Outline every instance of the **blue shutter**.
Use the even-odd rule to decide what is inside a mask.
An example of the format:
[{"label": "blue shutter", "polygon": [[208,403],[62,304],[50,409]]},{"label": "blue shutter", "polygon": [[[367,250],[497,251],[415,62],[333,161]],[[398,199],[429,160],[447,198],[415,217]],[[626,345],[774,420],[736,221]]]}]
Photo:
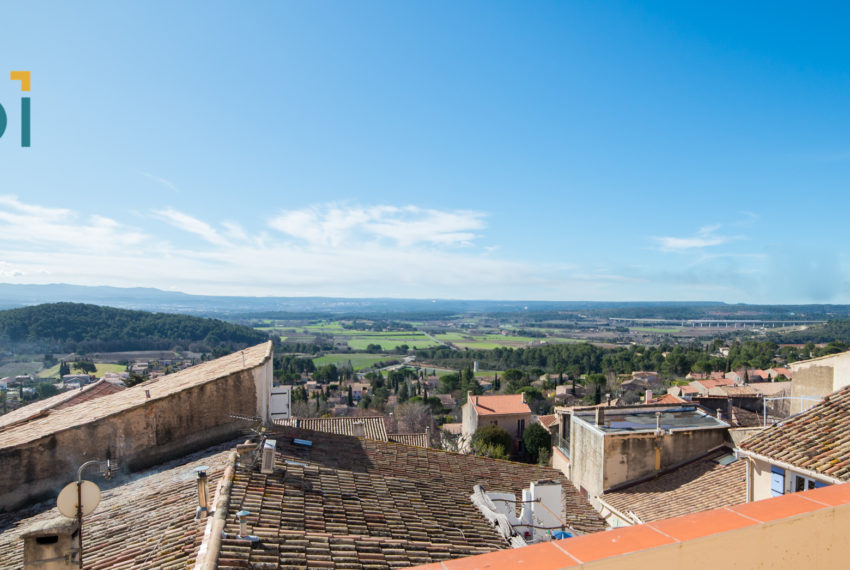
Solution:
[{"label": "blue shutter", "polygon": [[771,466],[771,496],[779,496],[784,494],[785,482],[785,470],[775,466]]},{"label": "blue shutter", "polygon": [[822,482],[818,481],[815,481],[815,488],[819,488],[828,486],[830,484]]}]

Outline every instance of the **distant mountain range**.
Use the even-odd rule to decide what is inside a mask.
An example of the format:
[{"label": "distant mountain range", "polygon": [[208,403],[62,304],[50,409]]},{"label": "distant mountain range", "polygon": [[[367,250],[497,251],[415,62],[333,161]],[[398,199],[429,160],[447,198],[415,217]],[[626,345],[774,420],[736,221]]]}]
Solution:
[{"label": "distant mountain range", "polygon": [[0,308],[14,308],[45,303],[66,302],[86,303],[120,308],[213,316],[282,312],[349,314],[382,313],[490,313],[524,311],[570,311],[647,306],[700,307],[723,304],[710,302],[634,303],[599,302],[511,301],[425,299],[298,297],[256,297],[195,295],[143,287],[125,288],[106,286],[84,286],[63,284],[25,285],[0,283]]},{"label": "distant mountain range", "polygon": [[536,314],[541,318],[557,317],[557,312],[565,311],[602,318],[615,316],[633,318],[766,318],[770,317],[807,319],[838,318],[850,315],[850,305],[751,305],[716,302],[650,302],[526,301],[365,298],[299,297],[266,297],[194,295],[151,288],[124,288],[105,286],[84,286],[63,284],[25,285],[0,283],[0,309],[23,307],[46,303],[66,302],[85,303],[119,308],[235,319],[251,317],[299,314],[350,315],[379,315],[383,317],[413,319],[412,315],[504,314],[515,313]]}]

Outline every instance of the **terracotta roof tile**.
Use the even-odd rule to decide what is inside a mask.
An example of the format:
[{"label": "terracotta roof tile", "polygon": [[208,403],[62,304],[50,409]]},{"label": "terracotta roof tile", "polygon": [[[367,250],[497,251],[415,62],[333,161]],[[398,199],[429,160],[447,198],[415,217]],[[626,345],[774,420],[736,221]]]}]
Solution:
[{"label": "terracotta roof tile", "polygon": [[531,414],[529,406],[525,403],[523,394],[516,394],[514,395],[475,395],[471,396],[471,401],[479,415],[498,415],[521,414]]},{"label": "terracotta roof tile", "polygon": [[417,433],[415,434],[388,434],[387,436],[389,441],[401,444],[422,447],[430,447],[429,434],[427,433]]},{"label": "terracotta roof tile", "polygon": [[737,460],[723,467],[716,460],[733,452],[727,448],[722,448],[690,463],[667,472],[647,481],[620,487],[613,491],[604,493],[601,498],[623,514],[634,513],[642,523],[746,502],[746,484],[745,461]]},{"label": "terracotta roof tile", "polygon": [[[236,540],[223,540],[218,568],[234,568],[268,563],[271,567],[297,566],[347,568],[398,567],[435,562],[509,547],[470,501],[473,485],[480,482],[489,490],[517,493],[534,480],[557,479],[564,487],[566,521],[584,533],[604,529],[604,523],[559,471],[538,466],[450,453],[436,450],[291,428],[283,428],[270,437],[277,438],[276,473],[267,476],[241,466],[235,473],[225,531],[230,534],[239,531],[233,514],[243,508],[253,513],[247,518],[251,533],[261,537],[261,548],[248,548]],[[309,447],[294,444],[295,437],[312,441]]]},{"label": "terracotta roof tile", "polygon": [[[130,388],[67,408],[54,410],[43,416],[9,428],[3,431],[3,436],[0,440],[0,448],[13,447],[59,431],[86,424],[121,411],[144,405],[149,401],[165,398],[191,387],[201,385],[247,368],[258,366],[271,357],[272,343],[267,342],[234,353]],[[147,399],[146,391],[150,393],[150,399]]]},{"label": "terracotta roof tile", "polygon": [[826,397],[818,404],[800,414],[793,416],[758,433],[739,444],[742,449],[773,459],[846,481],[850,480],[850,385]]},{"label": "terracotta roof tile", "polygon": [[[211,501],[228,460],[231,444],[225,444],[148,471],[111,481],[90,477],[103,489],[102,500],[95,511],[84,518],[83,534],[85,567],[93,569],[112,568],[142,568],[185,567],[193,563],[207,522],[206,517],[197,522],[194,518],[197,505],[197,482],[192,468],[202,465],[209,466],[209,488]],[[0,563],[3,568],[22,568],[23,550],[22,534],[33,524],[51,519],[64,519],[55,507],[55,501],[49,501],[20,511],[0,515]]]},{"label": "terracotta roof tile", "polygon": [[122,391],[124,388],[111,383],[105,380],[99,380],[81,389],[65,391],[48,398],[32,403],[0,416],[0,432],[13,426],[21,424],[44,415],[51,410],[58,410],[114,393]]},{"label": "terracotta roof tile", "polygon": [[362,428],[365,437],[381,441],[388,441],[385,423],[383,416],[351,417],[314,418],[296,418],[275,420],[276,425],[284,427],[290,427],[341,435],[356,436]]}]

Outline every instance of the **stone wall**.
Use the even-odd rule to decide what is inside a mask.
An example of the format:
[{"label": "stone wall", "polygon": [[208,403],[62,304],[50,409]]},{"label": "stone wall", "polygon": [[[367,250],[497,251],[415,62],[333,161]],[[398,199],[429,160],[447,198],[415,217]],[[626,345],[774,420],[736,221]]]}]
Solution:
[{"label": "stone wall", "polygon": [[[92,459],[117,461],[121,471],[136,471],[239,436],[251,424],[229,417],[230,414],[265,417],[268,399],[266,393],[271,384],[272,362],[270,358],[255,368],[242,370],[209,382],[191,387],[160,399],[145,400],[143,395],[137,406],[124,408],[111,415],[68,429],[61,430],[17,446],[0,450],[0,512],[14,509],[41,499],[55,498],[63,486],[76,479],[76,472],[81,464]],[[87,478],[99,481],[92,467]]]}]

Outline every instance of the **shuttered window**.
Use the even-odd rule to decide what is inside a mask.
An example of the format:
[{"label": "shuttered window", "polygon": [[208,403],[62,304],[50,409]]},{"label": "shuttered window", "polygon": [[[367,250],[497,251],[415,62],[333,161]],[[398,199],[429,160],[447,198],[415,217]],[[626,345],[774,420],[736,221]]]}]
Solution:
[{"label": "shuttered window", "polygon": [[771,468],[771,496],[779,496],[784,494],[785,484],[785,471],[779,467],[773,466]]}]

